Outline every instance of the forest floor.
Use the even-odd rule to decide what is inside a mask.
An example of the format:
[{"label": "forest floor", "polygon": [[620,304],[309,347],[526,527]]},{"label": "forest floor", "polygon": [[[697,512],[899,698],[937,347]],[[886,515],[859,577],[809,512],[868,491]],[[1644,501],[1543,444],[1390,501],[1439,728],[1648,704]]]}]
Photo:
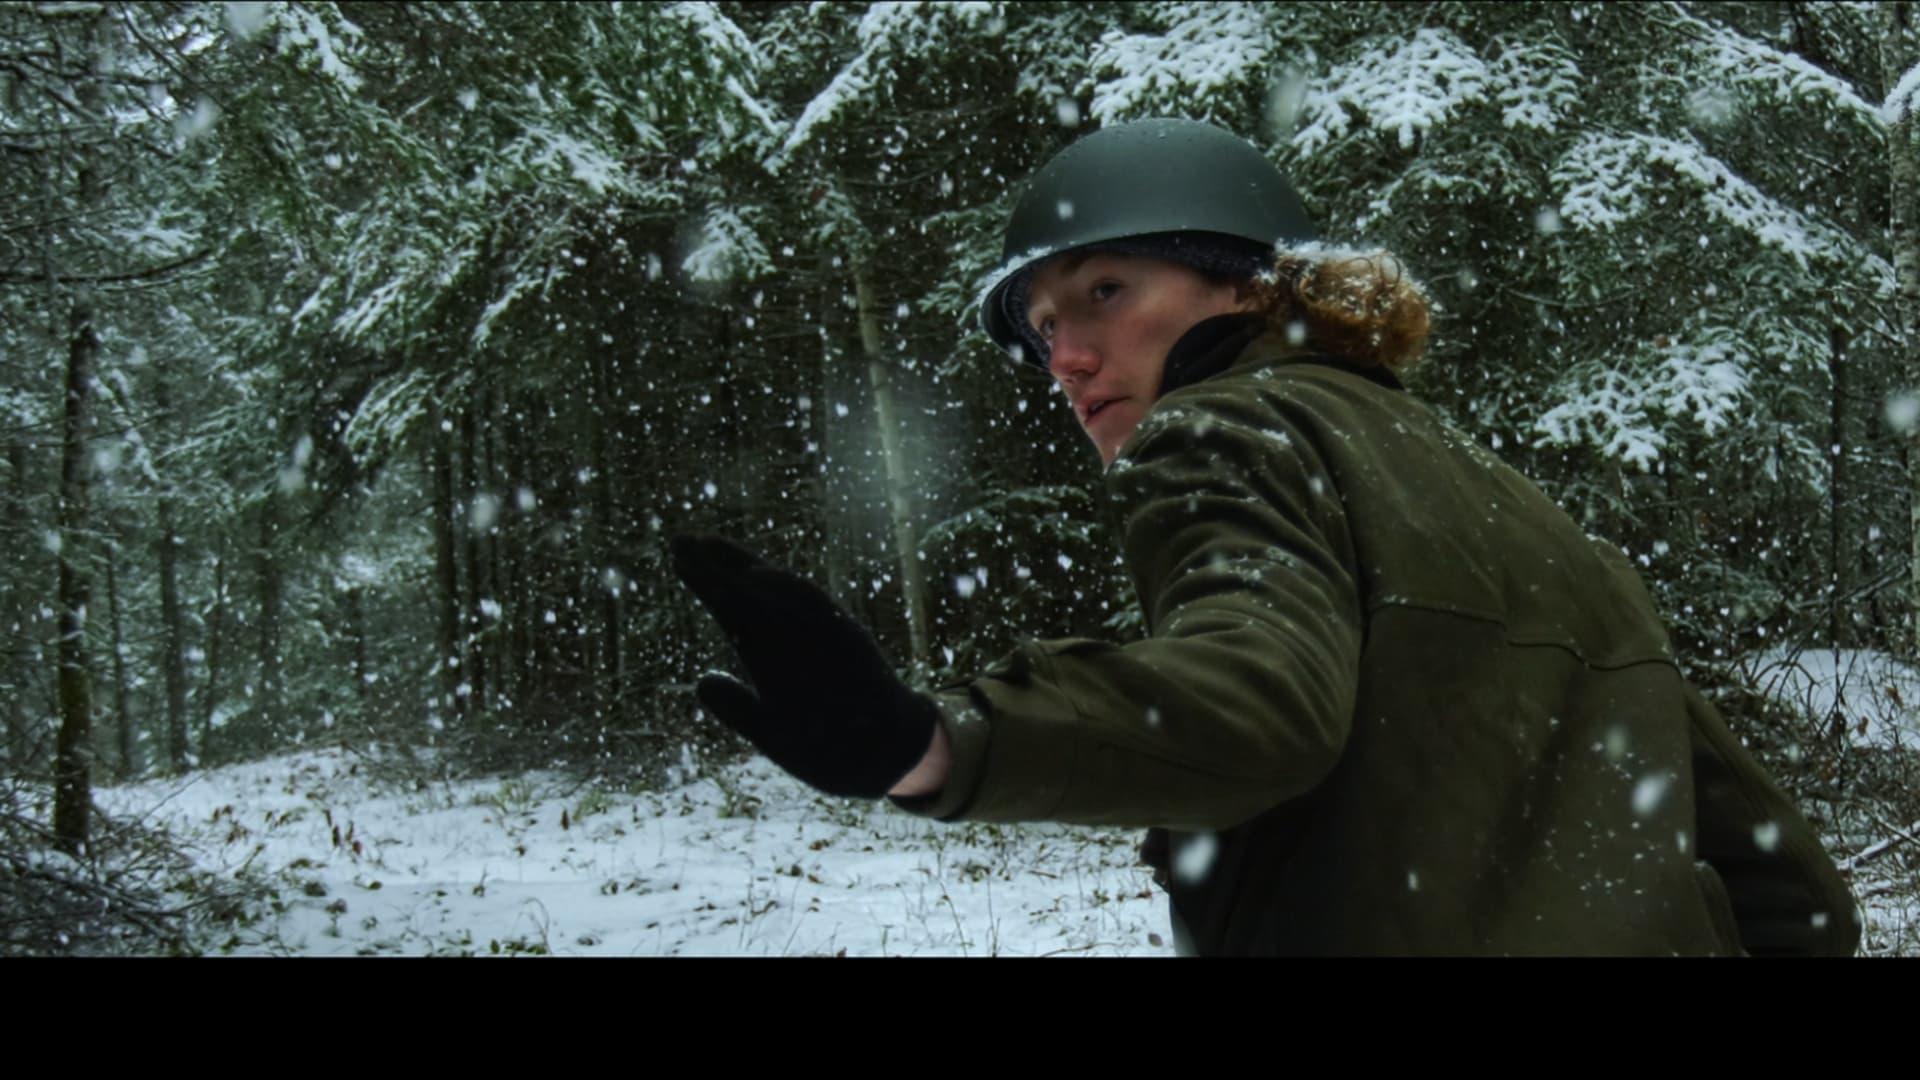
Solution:
[{"label": "forest floor", "polygon": [[[701,778],[652,792],[618,791],[555,773],[429,781],[430,768],[396,768],[394,757],[332,748],[96,790],[96,801],[119,838],[121,860],[144,859],[184,890],[147,906],[194,912],[191,945],[178,938],[166,950],[259,955],[1172,956],[1166,899],[1137,860],[1138,831],[1039,825],[939,824],[899,812],[886,803],[855,803],[816,794],[761,759],[709,768]],[[1920,675],[1877,654],[1825,652],[1766,658],[1750,682],[1836,733],[1859,777],[1822,804],[1829,847],[1864,907],[1866,955],[1920,955],[1920,820],[1909,824],[1920,741]],[[116,880],[79,885],[81,865],[49,853],[28,858],[14,884],[63,889],[69,912],[142,904]],[[45,788],[14,785],[8,821],[44,838]],[[57,919],[47,919],[48,936],[67,944]]]},{"label": "forest floor", "polygon": [[[861,805],[817,795],[760,760],[719,768],[716,775],[657,793],[615,794],[554,775],[451,781],[397,790],[342,750],[320,750],[206,771],[186,780],[102,789],[96,799],[107,812],[164,827],[213,881],[244,873],[272,888],[244,925],[231,923],[207,946],[212,953],[286,955],[1169,956],[1166,898],[1136,861],[1138,832],[1059,826],[943,825],[903,814],[884,804]],[[1854,877],[1867,917],[1864,954],[1920,956],[1920,899],[1900,862],[1877,853]]]},{"label": "forest floor", "polygon": [[1060,826],[944,825],[904,814],[885,804],[861,805],[816,794],[761,760],[719,768],[712,777],[656,793],[620,794],[551,774],[396,786],[342,750],[322,750],[201,772],[185,779],[101,789],[95,799],[109,813],[165,827],[216,880],[244,872],[272,883],[278,898],[259,904],[250,925],[222,933],[214,953],[332,955],[1161,956],[1171,955],[1165,898],[1137,863],[1138,832]]}]

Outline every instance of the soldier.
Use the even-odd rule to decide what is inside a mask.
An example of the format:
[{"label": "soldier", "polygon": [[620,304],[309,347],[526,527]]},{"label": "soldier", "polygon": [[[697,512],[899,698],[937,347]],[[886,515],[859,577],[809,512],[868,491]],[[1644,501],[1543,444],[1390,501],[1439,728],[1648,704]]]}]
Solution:
[{"label": "soldier", "polygon": [[1126,645],[1079,639],[1029,642],[976,678],[929,695],[902,684],[869,635],[815,586],[718,537],[676,539],[676,568],[734,641],[753,685],[720,675],[701,680],[701,703],[798,778],[834,795],[879,798],[938,820],[1059,821],[1149,828],[1144,854],[1171,895],[1175,944],[1182,954],[1852,954],[1860,934],[1851,897],[1811,828],[1680,673],[1645,589],[1616,549],[1590,538],[1532,484],[1412,399],[1395,374],[1417,360],[1428,333],[1426,299],[1390,256],[1324,249],[1286,178],[1251,144],[1205,123],[1157,119],[1100,130],[1061,152],[1036,174],[1010,220],[1003,264],[982,301],[982,328],[1020,362],[1043,367],[1061,386],[1102,459],[1149,636]]}]

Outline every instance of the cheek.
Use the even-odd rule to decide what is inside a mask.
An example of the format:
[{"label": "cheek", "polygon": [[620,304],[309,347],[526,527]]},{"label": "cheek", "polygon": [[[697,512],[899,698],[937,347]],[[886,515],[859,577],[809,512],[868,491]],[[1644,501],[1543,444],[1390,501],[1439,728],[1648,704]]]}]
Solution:
[{"label": "cheek", "polygon": [[1195,289],[1189,296],[1181,311],[1185,320],[1180,332],[1206,319],[1242,310],[1232,287],[1209,287]]},{"label": "cheek", "polygon": [[1152,335],[1161,345],[1160,353],[1152,359],[1156,362],[1164,358],[1164,353],[1192,326],[1213,313],[1210,309],[1197,303],[1170,303],[1155,312],[1152,322]]}]

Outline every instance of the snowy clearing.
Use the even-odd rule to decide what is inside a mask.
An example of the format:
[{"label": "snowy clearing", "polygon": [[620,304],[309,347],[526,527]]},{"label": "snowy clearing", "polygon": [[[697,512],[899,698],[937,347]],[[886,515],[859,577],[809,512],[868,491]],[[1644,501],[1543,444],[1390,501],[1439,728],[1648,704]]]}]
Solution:
[{"label": "snowy clearing", "polygon": [[[186,779],[99,789],[95,800],[108,813],[168,829],[203,872],[272,882],[279,894],[260,920],[211,944],[211,953],[241,955],[912,956],[1172,956],[1166,898],[1135,859],[1139,832],[1054,825],[940,825],[892,810],[820,796],[759,759],[717,769],[715,775],[660,792],[616,793],[551,774],[416,784],[408,791],[371,778],[356,755],[332,748],[210,770]],[[1897,832],[1840,861],[1864,907],[1864,955],[1910,955],[1920,934],[1920,911]]]},{"label": "snowy clearing", "polygon": [[[1137,860],[1138,831],[1052,826],[941,825],[875,805],[822,797],[760,758],[712,769],[712,775],[659,792],[615,792],[554,773],[399,785],[347,750],[324,749],[97,791],[103,810],[170,830],[203,870],[229,878],[242,871],[275,883],[280,895],[267,917],[216,945],[215,951],[242,955],[1171,956],[1166,898]],[[1920,672],[1876,651],[1769,653],[1754,664],[1755,683],[1776,699],[1824,719],[1838,706],[1857,747],[1920,748]],[[1866,908],[1865,953],[1903,954],[1920,928],[1897,832],[1841,861]]]},{"label": "snowy clearing", "polygon": [[1876,650],[1774,650],[1759,659],[1750,681],[1772,699],[1802,711],[1808,718],[1822,722],[1838,713],[1845,719],[1851,744],[1864,749],[1920,750],[1920,671]]},{"label": "snowy clearing", "polygon": [[368,781],[352,755],[329,750],[295,754],[195,775],[97,791],[101,807],[170,828],[205,869],[231,874],[246,865],[281,882],[281,913],[237,935],[223,951],[239,954],[360,955],[459,954],[845,956],[1171,956],[1165,899],[1136,861],[1138,832],[1057,826],[940,825],[892,810],[821,797],[759,760],[662,793],[618,794],[549,776],[457,781],[399,793]]}]

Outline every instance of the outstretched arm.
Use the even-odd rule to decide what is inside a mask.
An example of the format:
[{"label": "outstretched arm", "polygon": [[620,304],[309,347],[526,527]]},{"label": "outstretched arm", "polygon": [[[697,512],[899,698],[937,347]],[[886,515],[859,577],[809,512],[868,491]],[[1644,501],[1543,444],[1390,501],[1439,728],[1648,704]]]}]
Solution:
[{"label": "outstretched arm", "polygon": [[1154,636],[1125,646],[1087,639],[1030,642],[954,693],[942,693],[943,727],[955,743],[949,780],[936,797],[901,803],[911,811],[944,819],[1047,820],[1128,826],[1227,828],[1315,787],[1344,752],[1357,684],[1362,618],[1351,544],[1338,491],[1308,440],[1267,410],[1250,419],[1230,401],[1189,392],[1162,403],[1108,474],[1109,489],[1124,510],[1123,543]]}]

